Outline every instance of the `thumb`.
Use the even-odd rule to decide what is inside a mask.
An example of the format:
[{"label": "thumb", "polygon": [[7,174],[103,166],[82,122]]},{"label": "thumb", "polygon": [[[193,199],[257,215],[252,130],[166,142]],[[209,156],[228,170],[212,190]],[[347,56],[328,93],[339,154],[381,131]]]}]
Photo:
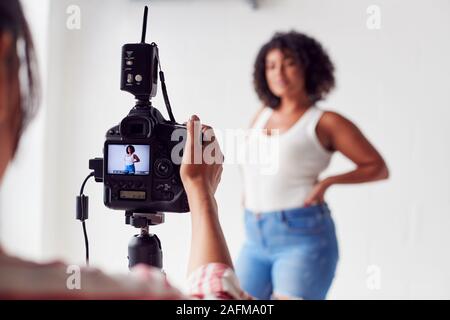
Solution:
[{"label": "thumb", "polygon": [[304,201],[304,206],[307,207],[312,205],[313,199],[312,195],[310,195],[312,194],[308,195]]}]

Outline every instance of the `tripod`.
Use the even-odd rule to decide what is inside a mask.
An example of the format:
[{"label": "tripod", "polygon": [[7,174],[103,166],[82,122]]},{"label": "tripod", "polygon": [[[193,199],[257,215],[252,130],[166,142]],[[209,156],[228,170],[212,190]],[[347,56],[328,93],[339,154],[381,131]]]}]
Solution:
[{"label": "tripod", "polygon": [[140,233],[133,236],[128,245],[128,252],[129,268],[131,268],[137,264],[142,263],[161,269],[163,268],[161,243],[158,237],[154,234],[149,233],[149,225],[156,225],[164,223],[164,213],[137,213],[130,211],[125,211],[125,223],[137,228],[140,228]]}]

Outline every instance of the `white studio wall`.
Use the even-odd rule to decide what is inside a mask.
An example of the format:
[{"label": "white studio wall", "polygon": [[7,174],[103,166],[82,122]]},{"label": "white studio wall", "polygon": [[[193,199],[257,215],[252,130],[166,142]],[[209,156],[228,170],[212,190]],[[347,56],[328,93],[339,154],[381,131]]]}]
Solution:
[{"label": "white studio wall", "polygon": [[[333,187],[326,196],[335,219],[340,247],[340,261],[335,282],[329,295],[330,299],[450,298],[450,254],[448,249],[450,220],[450,152],[448,147],[450,108],[448,96],[450,79],[450,2],[444,0],[422,1],[300,0],[260,1],[259,9],[253,11],[245,1],[173,1],[153,1],[150,7],[148,40],[157,42],[175,117],[182,123],[193,113],[218,130],[245,128],[260,105],[252,86],[253,61],[261,45],[277,31],[297,30],[314,36],[326,47],[336,66],[337,89],[320,107],[340,112],[355,122],[385,157],[391,172],[390,180],[380,183]],[[22,150],[2,187],[0,212],[1,242],[12,251],[35,258],[60,257],[75,263],[83,264],[84,248],[81,226],[75,219],[75,197],[84,178],[89,173],[88,159],[101,155],[105,132],[121,120],[133,105],[133,96],[119,90],[121,45],[140,40],[142,9],[146,1],[57,0],[35,9],[31,1],[25,1],[40,53],[46,93],[42,111],[22,144]],[[91,246],[92,264],[112,272],[127,272],[127,243],[136,230],[124,224],[124,212],[107,210],[103,205],[101,185],[90,182],[85,191],[90,197],[90,217],[87,223]],[[186,275],[190,236],[189,214],[170,214],[163,225],[151,228],[162,240],[165,270],[175,284],[182,285]],[[237,256],[244,237],[241,204],[241,182],[238,164],[226,164],[217,196],[222,226],[233,256]],[[351,168],[350,162],[337,154],[324,176]],[[162,96],[159,92],[153,103],[166,116]],[[371,20],[374,4],[380,15],[379,26]],[[79,10],[79,26],[69,19]]]}]

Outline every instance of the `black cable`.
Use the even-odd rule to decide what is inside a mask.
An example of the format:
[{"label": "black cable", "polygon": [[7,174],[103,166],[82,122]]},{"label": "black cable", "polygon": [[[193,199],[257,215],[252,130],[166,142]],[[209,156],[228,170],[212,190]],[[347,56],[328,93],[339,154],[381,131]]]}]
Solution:
[{"label": "black cable", "polygon": [[[159,74],[161,85],[164,100],[169,117],[172,122],[176,122],[176,121],[172,112],[172,111],[169,99],[165,82],[164,72],[162,70],[158,49],[156,49],[157,58],[158,62],[159,70]],[[152,44],[156,46],[156,45],[157,44],[153,43]]]},{"label": "black cable", "polygon": [[86,266],[89,267],[89,244],[87,232],[86,227],[85,220],[83,220],[82,223],[83,230],[85,243],[85,252]]},{"label": "black cable", "polygon": [[84,195],[83,194],[84,189],[85,185],[89,178],[90,178],[95,175],[95,172],[91,172],[85,179],[82,184],[80,191],[80,196]]},{"label": "black cable", "polygon": [[84,188],[88,180],[95,175],[95,172],[91,172],[85,179],[82,184],[80,190],[80,196],[78,201],[80,201],[80,205],[76,209],[82,211],[77,213],[77,217],[81,220],[82,224],[85,246],[85,250],[86,266],[89,267],[89,243],[86,226],[85,221],[87,218],[87,212],[85,212],[85,209],[87,209],[87,204],[88,204],[86,195],[85,197],[84,194]]},{"label": "black cable", "polygon": [[160,71],[161,87],[162,87],[163,97],[165,102],[166,108],[168,112],[169,117],[172,122],[176,122],[173,114],[168,96],[166,87],[164,79],[164,75],[163,71]]}]

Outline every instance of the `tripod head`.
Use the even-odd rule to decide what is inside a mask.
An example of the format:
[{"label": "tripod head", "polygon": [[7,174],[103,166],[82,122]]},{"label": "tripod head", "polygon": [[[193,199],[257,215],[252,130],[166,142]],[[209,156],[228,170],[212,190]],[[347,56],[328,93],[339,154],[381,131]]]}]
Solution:
[{"label": "tripod head", "polygon": [[164,223],[164,213],[134,213],[130,211],[125,211],[125,223],[140,229],[140,233],[133,236],[128,245],[128,251],[129,269],[140,263],[143,263],[157,268],[162,269],[163,265],[162,260],[162,252],[161,243],[158,237],[154,234],[149,234],[149,226]]}]

